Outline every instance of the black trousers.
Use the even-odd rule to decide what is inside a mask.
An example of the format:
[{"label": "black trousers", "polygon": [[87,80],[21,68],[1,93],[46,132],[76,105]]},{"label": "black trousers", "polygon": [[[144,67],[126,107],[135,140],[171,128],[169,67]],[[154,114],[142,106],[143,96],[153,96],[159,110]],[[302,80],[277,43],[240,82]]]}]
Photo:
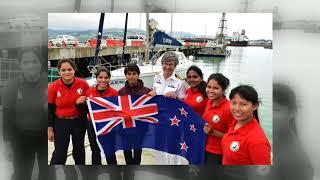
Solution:
[{"label": "black trousers", "polygon": [[34,131],[20,130],[17,128],[15,128],[14,136],[11,141],[13,154],[13,174],[10,180],[31,180],[32,173],[36,155],[37,154],[38,163],[39,167],[39,173],[38,178],[39,180],[43,179],[54,180],[56,179],[55,172],[55,166],[48,166],[48,151],[47,146],[48,148],[47,142],[48,144],[47,135],[47,128],[38,131]]},{"label": "black trousers", "polygon": [[[92,153],[92,165],[101,165],[101,155],[99,147],[97,143],[95,131],[93,126],[92,122],[87,120],[87,127],[88,137],[90,145],[90,146]],[[108,165],[117,165],[116,155],[114,153],[110,158],[106,158]]]},{"label": "black trousers", "polygon": [[73,119],[72,120],[68,119],[64,119],[56,118],[55,123],[54,131],[55,139],[54,143],[55,149],[53,153],[52,158],[50,164],[53,165],[63,165],[66,163],[68,147],[69,146],[70,136],[71,134],[72,140],[73,149],[72,154],[76,165],[84,165],[85,163],[85,158],[84,139],[86,128],[85,119],[81,118]]},{"label": "black trousers", "polygon": [[127,151],[124,151],[125,160],[127,165],[140,165],[141,161],[141,157],[142,149],[134,149],[133,152],[133,154],[131,150]]},{"label": "black trousers", "polygon": [[222,158],[223,158],[222,154],[214,154],[206,151],[205,156],[205,164],[208,165],[222,165]]}]

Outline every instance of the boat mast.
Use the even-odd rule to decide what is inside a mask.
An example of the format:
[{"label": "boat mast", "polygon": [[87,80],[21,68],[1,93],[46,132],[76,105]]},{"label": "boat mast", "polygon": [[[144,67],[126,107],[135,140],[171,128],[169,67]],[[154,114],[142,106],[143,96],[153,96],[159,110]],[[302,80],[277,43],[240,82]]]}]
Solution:
[{"label": "boat mast", "polygon": [[222,13],[222,15],[219,25],[216,37],[217,39],[217,44],[224,44],[225,42],[225,32],[227,31],[226,22],[227,20],[225,18],[225,13]]},{"label": "boat mast", "polygon": [[98,31],[97,38],[97,43],[95,51],[95,55],[93,61],[91,63],[95,68],[96,63],[97,65],[98,56],[100,48],[101,43],[101,39],[103,31],[104,18],[105,14],[106,13],[101,13],[100,18]]},{"label": "boat mast", "polygon": [[110,12],[113,13],[114,11],[114,0],[111,0],[111,5]]},{"label": "boat mast", "polygon": [[150,40],[149,42],[150,38],[150,31],[149,18],[149,14],[147,11],[146,16],[146,36],[145,47],[146,45],[145,52],[145,62],[148,62],[149,60],[149,46],[150,46],[149,44]]},{"label": "boat mast", "polygon": [[126,13],[125,24],[124,34],[123,41],[122,57],[122,64],[125,65],[127,64],[127,62],[124,57],[125,51],[126,42],[127,30],[128,15],[128,13]]},{"label": "boat mast", "polygon": [[75,1],[75,5],[74,12],[76,13],[80,12],[81,4],[81,0],[77,0]]}]

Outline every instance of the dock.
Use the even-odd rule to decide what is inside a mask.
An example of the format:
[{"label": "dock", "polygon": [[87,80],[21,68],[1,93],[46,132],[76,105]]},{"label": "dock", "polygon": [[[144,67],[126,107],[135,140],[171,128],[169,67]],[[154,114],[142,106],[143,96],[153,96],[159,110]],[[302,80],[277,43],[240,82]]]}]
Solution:
[{"label": "dock", "polygon": [[[77,59],[94,57],[95,53],[95,47],[68,47],[64,48],[48,48],[48,60],[52,61],[69,58],[70,59]],[[123,52],[122,47],[118,46],[116,47],[112,46],[114,47],[107,47],[100,49],[99,54],[99,56],[113,56],[122,55]],[[130,55],[134,53],[138,53],[145,54],[146,50],[146,46],[127,46],[126,45],[124,54],[126,55]],[[180,51],[184,52],[186,56],[192,55],[195,54],[201,50],[202,46],[184,46],[179,48],[179,52]],[[153,52],[157,52],[160,48],[153,48],[152,50]]]}]

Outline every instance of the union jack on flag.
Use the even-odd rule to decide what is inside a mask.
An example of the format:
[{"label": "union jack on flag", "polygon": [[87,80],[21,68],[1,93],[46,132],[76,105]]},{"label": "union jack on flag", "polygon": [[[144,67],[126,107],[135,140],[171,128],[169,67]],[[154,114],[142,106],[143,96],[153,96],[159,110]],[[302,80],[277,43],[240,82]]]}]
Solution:
[{"label": "union jack on flag", "polygon": [[[196,165],[203,164],[204,160],[205,150],[206,135],[203,130],[205,121],[187,105],[181,101],[163,96],[156,96],[152,97],[147,95],[133,96],[126,96],[102,97],[96,97],[88,98],[87,102],[90,115],[97,137],[97,142],[101,150],[107,158],[111,157],[117,150],[126,150],[147,148],[157,150],[157,152],[165,153],[179,157],[183,157],[191,164]],[[179,161],[164,161],[159,161],[160,164],[179,164]]]},{"label": "union jack on flag", "polygon": [[88,102],[91,119],[96,122],[96,128],[97,136],[105,135],[111,131],[115,127],[121,124],[123,128],[129,128],[136,127],[136,121],[140,121],[148,123],[158,123],[159,120],[150,116],[158,114],[158,108],[156,103],[150,103],[149,100],[153,97],[146,95],[141,96],[138,98],[133,98],[129,95],[124,96],[120,96],[108,98],[100,97],[92,97],[88,98]]}]

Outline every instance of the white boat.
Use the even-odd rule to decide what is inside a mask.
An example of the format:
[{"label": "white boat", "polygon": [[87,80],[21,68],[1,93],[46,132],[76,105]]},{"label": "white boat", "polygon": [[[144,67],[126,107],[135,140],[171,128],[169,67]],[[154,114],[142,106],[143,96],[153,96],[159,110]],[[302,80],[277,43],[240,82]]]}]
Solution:
[{"label": "white boat", "polygon": [[[153,84],[154,76],[162,72],[162,67],[161,62],[162,56],[161,56],[156,60],[155,64],[149,63],[145,63],[141,65],[138,65],[140,70],[140,76],[139,78],[143,81],[145,86],[151,88]],[[193,64],[193,59],[191,58],[186,58],[186,57],[183,52],[179,52],[177,51],[175,52],[179,60],[179,63],[176,68],[175,72],[177,76],[178,77],[182,79],[186,78],[186,72],[189,67]],[[118,90],[124,86],[126,79],[124,72],[124,67],[122,67],[111,71],[111,77],[110,86]],[[87,79],[87,81],[90,86],[94,86],[97,82],[95,77],[91,77]]]}]

